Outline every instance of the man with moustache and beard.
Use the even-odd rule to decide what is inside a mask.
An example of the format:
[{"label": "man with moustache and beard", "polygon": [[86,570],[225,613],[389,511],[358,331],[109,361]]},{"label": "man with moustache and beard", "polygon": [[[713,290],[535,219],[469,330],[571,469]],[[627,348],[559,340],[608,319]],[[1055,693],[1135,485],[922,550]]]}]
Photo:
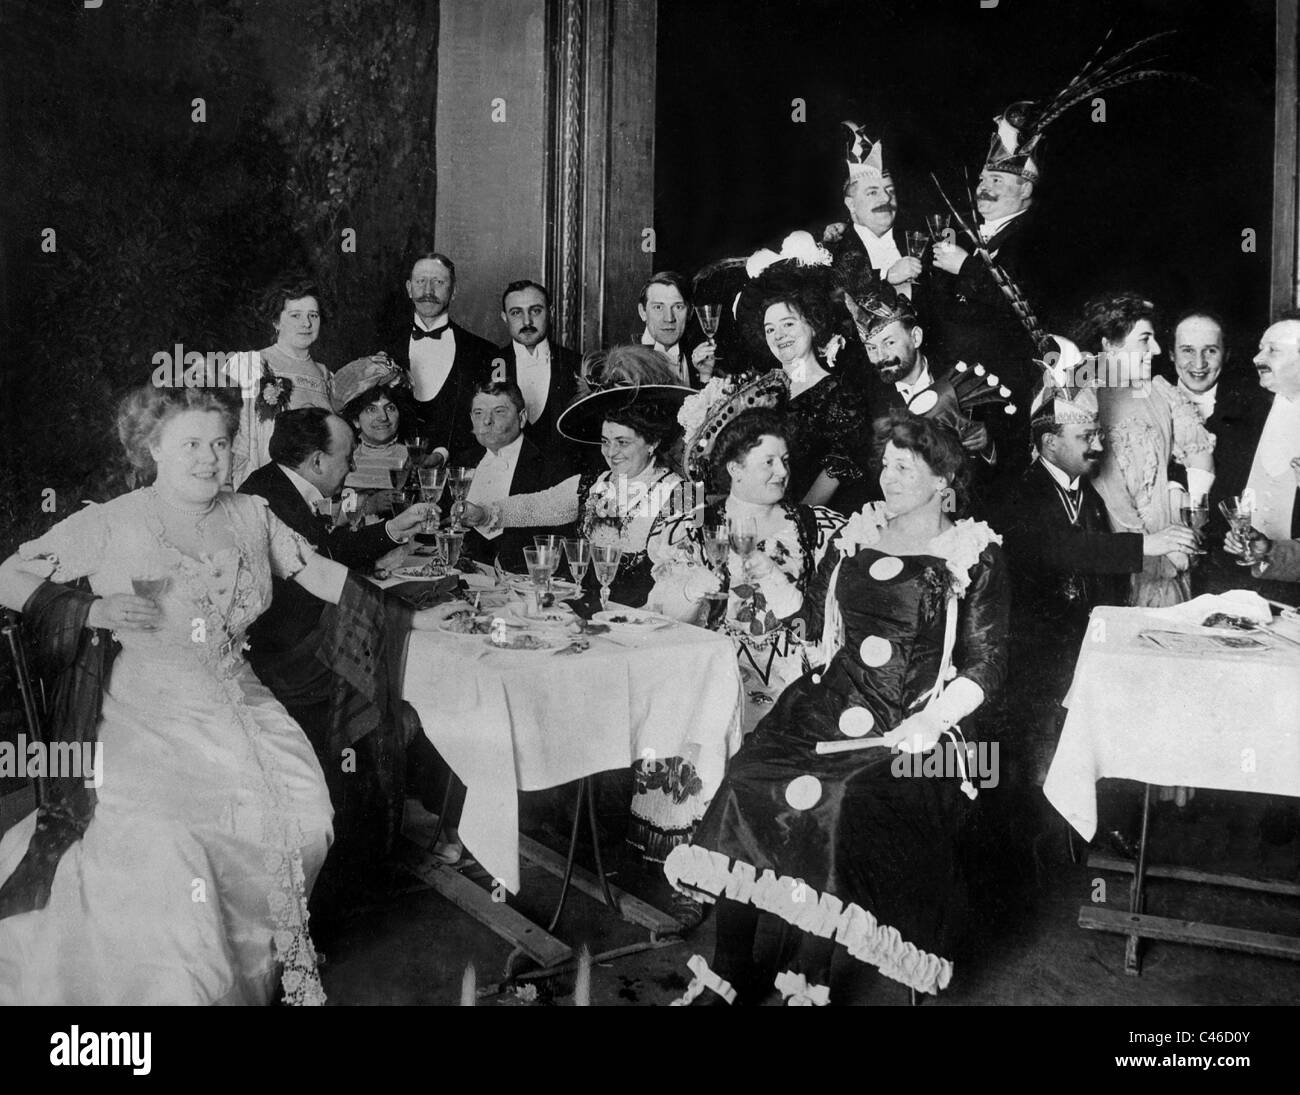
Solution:
[{"label": "man with moustache and beard", "polygon": [[[1059,731],[1060,701],[1067,692],[1091,611],[1095,605],[1125,605],[1129,575],[1143,571],[1143,558],[1193,550],[1194,532],[1175,523],[1153,533],[1113,532],[1104,503],[1090,481],[1100,466],[1104,446],[1095,390],[1070,386],[1084,358],[1072,341],[1056,336],[1060,360],[1048,374],[1030,409],[1035,459],[1006,502],[1006,510],[994,526],[1002,532],[1012,589],[1012,667],[1003,702],[1030,739],[1019,748],[1020,777],[1041,787]],[[1111,842],[1128,849],[1123,833]]]},{"label": "man with moustache and beard", "polygon": [[493,363],[491,379],[494,383],[512,383],[518,386],[525,400],[527,421],[524,432],[528,439],[545,454],[574,464],[583,456],[575,445],[559,435],[555,428],[556,418],[575,398],[581,357],[578,353],[554,342],[551,336],[550,295],[545,287],[531,280],[517,280],[507,286],[502,297],[502,319],[508,330],[511,341],[499,349]]},{"label": "man with moustache and beard", "polygon": [[409,375],[422,434],[431,438],[434,455],[445,462],[451,454],[474,444],[469,424],[470,406],[476,385],[488,376],[495,353],[491,344],[450,320],[449,308],[455,296],[456,268],[451,259],[439,252],[427,252],[416,257],[404,287],[413,309],[404,313],[400,325],[387,331],[382,341],[389,359]]}]

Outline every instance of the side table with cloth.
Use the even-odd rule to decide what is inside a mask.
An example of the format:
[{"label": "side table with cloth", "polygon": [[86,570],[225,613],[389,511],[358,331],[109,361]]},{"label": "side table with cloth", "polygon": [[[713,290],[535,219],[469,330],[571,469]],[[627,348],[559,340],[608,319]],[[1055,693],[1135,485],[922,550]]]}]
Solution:
[{"label": "side table with cloth", "polygon": [[[1207,631],[1171,623],[1167,616],[1140,609],[1100,607],[1094,609],[1065,704],[1069,711],[1043,791],[1050,802],[1085,839],[1092,840],[1097,824],[1095,782],[1104,778],[1134,779],[1145,783],[1300,796],[1300,730],[1294,713],[1300,708],[1300,646],[1264,637],[1269,649],[1186,654],[1157,649],[1138,638],[1143,630]],[[1141,915],[1140,894],[1145,866],[1147,827],[1145,812],[1131,914]],[[1136,973],[1136,947],[1130,943],[1130,970]],[[1163,925],[1161,938],[1177,937]],[[1215,946],[1232,946],[1221,939]]]},{"label": "side table with cloth", "polygon": [[424,632],[411,635],[403,697],[415,707],[427,736],[468,789],[459,828],[460,838],[484,868],[514,893],[520,886],[517,791],[552,788],[601,771],[624,768],[644,755],[690,759],[703,784],[706,801],[720,784],[726,762],[740,745],[741,684],[733,648],[726,636],[680,624],[634,639],[593,637],[590,650],[560,657],[553,651],[493,650],[481,637]]}]

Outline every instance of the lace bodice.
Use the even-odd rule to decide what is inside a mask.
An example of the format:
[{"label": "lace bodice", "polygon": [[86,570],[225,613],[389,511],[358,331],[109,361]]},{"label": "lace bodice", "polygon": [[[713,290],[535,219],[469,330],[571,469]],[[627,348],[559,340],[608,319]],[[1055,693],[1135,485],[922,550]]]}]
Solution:
[{"label": "lace bodice", "polygon": [[93,591],[101,596],[133,592],[132,578],[155,574],[165,576],[168,585],[157,598],[164,617],[155,631],[123,631],[117,635],[125,653],[141,655],[177,669],[201,667],[220,678],[229,677],[240,669],[245,632],[271,601],[271,576],[289,577],[301,570],[313,548],[269,511],[263,498],[222,493],[216,503],[235,539],[235,545],[197,559],[182,554],[167,539],[151,488],[144,488],[100,505],[92,504],[53,527],[44,536],[20,546],[19,554],[26,559],[44,558],[57,562],[52,580],[65,582],[88,577]]}]

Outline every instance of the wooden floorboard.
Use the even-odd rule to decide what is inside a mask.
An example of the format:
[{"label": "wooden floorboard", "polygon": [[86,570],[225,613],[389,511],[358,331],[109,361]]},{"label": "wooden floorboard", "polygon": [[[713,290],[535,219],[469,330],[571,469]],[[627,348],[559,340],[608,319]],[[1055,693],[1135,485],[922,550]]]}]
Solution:
[{"label": "wooden floorboard", "polygon": [[1125,910],[1086,905],[1080,908],[1078,922],[1082,928],[1153,939],[1220,948],[1300,961],[1300,937],[1255,931],[1193,921],[1180,920],[1146,914],[1133,914]]}]

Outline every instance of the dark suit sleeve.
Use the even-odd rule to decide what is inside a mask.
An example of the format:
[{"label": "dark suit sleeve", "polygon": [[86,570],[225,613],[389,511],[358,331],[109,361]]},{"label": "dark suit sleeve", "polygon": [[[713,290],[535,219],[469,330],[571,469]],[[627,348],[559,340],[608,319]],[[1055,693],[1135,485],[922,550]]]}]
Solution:
[{"label": "dark suit sleeve", "polygon": [[1006,550],[1014,558],[1043,571],[1073,571],[1096,574],[1126,574],[1140,572],[1143,566],[1143,536],[1137,532],[1091,533],[1080,530],[1033,526],[1015,522],[1003,532]]},{"label": "dark suit sleeve", "polygon": [[347,528],[336,528],[325,535],[320,544],[318,550],[332,559],[350,568],[367,566],[397,546],[387,535],[384,522],[353,531]]},{"label": "dark suit sleeve", "polygon": [[980,686],[987,702],[999,691],[1006,677],[1008,659],[1007,654],[1011,597],[1006,565],[1002,550],[997,544],[988,544],[971,576],[971,584],[957,607],[960,614],[955,663],[960,675]]}]

